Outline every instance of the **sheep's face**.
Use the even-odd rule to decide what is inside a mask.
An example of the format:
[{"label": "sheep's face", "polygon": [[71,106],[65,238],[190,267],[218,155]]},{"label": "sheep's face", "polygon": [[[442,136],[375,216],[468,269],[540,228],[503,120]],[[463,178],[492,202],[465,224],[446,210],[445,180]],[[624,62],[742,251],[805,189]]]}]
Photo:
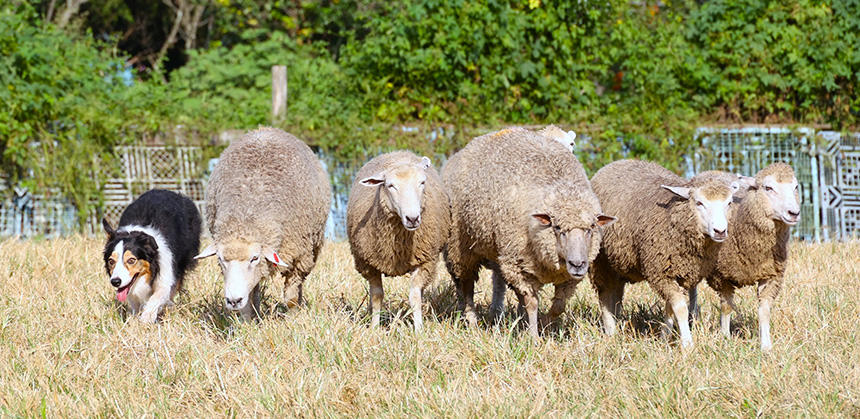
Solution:
[{"label": "sheep's face", "polygon": [[423,208],[423,197],[427,178],[426,171],[430,166],[430,159],[424,156],[419,164],[406,164],[395,167],[361,180],[360,183],[365,186],[381,188],[379,195],[381,205],[388,209],[391,214],[398,216],[405,230],[414,231],[420,227]]},{"label": "sheep's face", "polygon": [[590,224],[579,222],[572,226],[562,225],[554,221],[549,214],[541,213],[531,214],[539,229],[550,229],[555,236],[556,252],[559,266],[564,266],[571,277],[575,279],[582,279],[588,271],[594,241],[593,236],[599,233],[598,228],[613,223],[617,218],[601,215],[597,215]]},{"label": "sheep's face", "polygon": [[727,185],[723,182],[716,180],[709,180],[700,186],[692,187],[679,187],[662,185],[662,187],[672,192],[685,200],[694,216],[700,232],[716,242],[722,242],[727,238],[728,220],[728,209],[732,201],[734,192],[739,188],[734,185]]},{"label": "sheep's face", "polygon": [[769,206],[769,212],[772,219],[793,226],[799,221],[800,210],[799,187],[797,180],[794,176],[778,179],[776,175],[769,175],[764,177],[763,181],[759,188],[764,195]]},{"label": "sheep's face", "polygon": [[194,258],[198,259],[216,255],[224,277],[225,291],[225,307],[231,310],[242,310],[248,303],[251,292],[258,284],[263,275],[269,273],[267,264],[260,262],[264,259],[275,265],[289,268],[289,264],[283,261],[279,255],[273,250],[265,249],[259,244],[237,241],[232,241],[225,244],[212,244]]}]

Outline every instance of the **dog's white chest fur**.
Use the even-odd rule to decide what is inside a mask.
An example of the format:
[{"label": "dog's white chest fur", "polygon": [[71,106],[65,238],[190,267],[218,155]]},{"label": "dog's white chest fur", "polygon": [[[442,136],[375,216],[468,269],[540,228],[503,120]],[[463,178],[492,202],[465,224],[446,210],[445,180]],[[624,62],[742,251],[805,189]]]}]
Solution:
[{"label": "dog's white chest fur", "polygon": [[153,293],[152,289],[147,281],[139,281],[133,285],[129,292],[127,299],[128,303],[133,314],[137,314],[142,306],[147,302]]}]

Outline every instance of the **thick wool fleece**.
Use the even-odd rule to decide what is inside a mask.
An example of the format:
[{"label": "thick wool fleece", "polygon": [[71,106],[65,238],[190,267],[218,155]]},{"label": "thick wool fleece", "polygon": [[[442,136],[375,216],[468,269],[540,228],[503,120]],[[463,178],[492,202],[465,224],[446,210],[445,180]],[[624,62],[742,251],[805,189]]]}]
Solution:
[{"label": "thick wool fleece", "polygon": [[[763,189],[759,188],[750,190],[735,208],[730,217],[729,224],[730,235],[718,252],[715,272],[707,278],[708,285],[720,293],[751,285],[762,285],[758,299],[775,299],[782,287],[790,235],[790,229],[788,225],[772,218],[770,205]],[[774,175],[778,182],[789,182],[794,176],[794,171],[789,165],[782,163],[775,163],[763,169],[755,176],[757,184],[761,184],[766,176]]]},{"label": "thick wool fleece", "polygon": [[[312,269],[323,242],[325,223],[330,208],[331,190],[329,179],[318,159],[306,144],[292,135],[276,128],[262,128],[249,132],[231,144],[222,154],[211,176],[207,193],[206,219],[215,243],[258,243],[264,248],[274,248],[281,258],[293,267],[292,272],[284,272],[285,278],[295,277],[301,282]],[[264,277],[276,270],[265,264],[261,264]]]},{"label": "thick wool fleece", "polygon": [[449,200],[437,171],[432,166],[424,171],[427,177],[422,202],[421,223],[418,229],[411,231],[405,229],[397,213],[387,202],[387,197],[380,187],[368,187],[358,183],[363,179],[402,165],[420,166],[421,157],[405,150],[377,156],[362,167],[357,174],[350,193],[347,212],[347,231],[357,270],[362,273],[374,271],[391,276],[403,275],[421,266],[425,266],[428,272],[434,272],[441,251],[447,240],[451,223]]},{"label": "thick wool fleece", "polygon": [[[531,214],[547,213],[562,230],[574,228],[590,229],[595,225],[597,215],[604,213],[577,158],[560,144],[537,133],[520,128],[512,128],[478,137],[451,158],[443,169],[442,177],[451,198],[452,218],[451,236],[445,258],[455,281],[467,287],[475,282],[480,264],[491,266],[500,271],[506,282],[520,294],[534,295],[542,284],[551,283],[560,286],[573,281],[566,269],[559,261],[555,233],[549,228],[538,228]],[[591,239],[590,261],[597,255],[601,234],[597,228]]]},{"label": "thick wool fleece", "polygon": [[[685,295],[712,271],[716,254],[720,244],[713,241],[700,231],[693,201],[680,198],[660,185],[680,186],[697,182],[689,182],[657,164],[635,160],[620,160],[603,167],[591,179],[592,185],[605,211],[618,217],[618,221],[605,229],[601,252],[592,268],[592,280],[599,293],[603,290],[623,286],[623,282],[638,282],[644,280],[667,302],[679,293]],[[711,179],[701,183],[705,195],[729,196],[730,188],[724,182]]]}]

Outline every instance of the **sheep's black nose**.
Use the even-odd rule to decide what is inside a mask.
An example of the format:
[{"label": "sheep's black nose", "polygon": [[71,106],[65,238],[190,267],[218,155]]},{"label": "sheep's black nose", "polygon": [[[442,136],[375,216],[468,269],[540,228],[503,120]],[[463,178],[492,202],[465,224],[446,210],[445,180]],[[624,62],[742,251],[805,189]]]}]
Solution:
[{"label": "sheep's black nose", "polygon": [[583,269],[585,267],[586,263],[585,261],[578,261],[576,262],[568,260],[567,263],[570,267],[578,271]]},{"label": "sheep's black nose", "polygon": [[227,305],[231,307],[235,307],[241,304],[244,298],[245,297],[240,297],[234,299],[226,298],[225,297]]},{"label": "sheep's black nose", "polygon": [[723,236],[726,235],[726,229],[719,230],[719,229],[714,228],[714,231],[715,235],[719,236]]},{"label": "sheep's black nose", "polygon": [[408,216],[404,216],[405,224],[406,227],[411,228],[417,228],[420,224],[420,215],[412,217]]},{"label": "sheep's black nose", "polygon": [[799,211],[793,211],[789,210],[788,213],[790,216],[795,217],[795,218],[799,216]]},{"label": "sheep's black nose", "polygon": [[121,283],[121,282],[120,278],[116,277],[115,277],[110,280],[111,285],[115,287],[119,287]]}]

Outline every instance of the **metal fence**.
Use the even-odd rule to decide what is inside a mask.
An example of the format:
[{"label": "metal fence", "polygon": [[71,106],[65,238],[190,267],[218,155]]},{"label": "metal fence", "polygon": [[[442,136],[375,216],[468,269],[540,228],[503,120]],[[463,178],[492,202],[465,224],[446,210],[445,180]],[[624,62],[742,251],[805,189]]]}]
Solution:
[{"label": "metal fence", "polygon": [[[783,161],[793,165],[800,184],[802,197],[801,220],[793,230],[796,237],[808,240],[825,240],[846,239],[860,236],[860,133],[847,134],[831,131],[818,131],[808,128],[790,129],[778,127],[710,128],[699,128],[697,133],[701,146],[691,159],[692,171],[716,169],[751,175],[772,162]],[[115,224],[124,208],[136,197],[147,190],[154,188],[173,190],[189,196],[204,214],[206,174],[212,168],[201,169],[202,150],[198,147],[133,146],[116,148],[117,158],[96,173],[103,195],[102,204],[88,215],[84,231],[90,234],[100,234],[102,215]],[[77,231],[76,209],[56,190],[50,189],[34,194],[22,188],[10,187],[5,179],[0,178],[0,236],[42,237],[56,237]],[[320,155],[332,177],[334,195],[325,235],[332,239],[343,239],[345,235],[345,213],[349,183],[357,167],[342,164]]]},{"label": "metal fence", "polygon": [[749,127],[732,129],[718,128],[699,128],[698,133],[701,147],[694,157],[694,171],[720,169],[751,176],[772,162],[782,161],[792,165],[799,181],[801,198],[801,220],[793,230],[795,237],[810,240],[828,240],[853,238],[860,234],[860,133],[846,135],[832,131],[818,131],[808,128],[789,129],[780,127]]}]

